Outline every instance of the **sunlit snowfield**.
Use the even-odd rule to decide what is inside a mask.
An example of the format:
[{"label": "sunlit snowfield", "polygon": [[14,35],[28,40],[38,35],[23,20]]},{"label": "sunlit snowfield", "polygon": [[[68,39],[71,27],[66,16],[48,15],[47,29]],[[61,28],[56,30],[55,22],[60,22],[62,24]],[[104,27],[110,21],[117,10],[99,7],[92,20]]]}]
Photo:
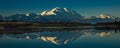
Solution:
[{"label": "sunlit snowfield", "polygon": [[49,29],[45,29],[41,31],[37,29],[38,30],[32,29],[34,30],[26,30],[28,29],[21,31],[18,29],[13,29],[9,31],[5,31],[7,32],[11,32],[15,30],[17,32],[25,32],[27,33],[22,33],[16,34],[18,33],[12,34],[0,34],[0,48],[120,48],[120,31],[118,30],[104,30],[92,28],[76,29],[71,28],[67,29],[66,28],[64,29],[57,28],[57,29],[54,28],[53,30]]}]

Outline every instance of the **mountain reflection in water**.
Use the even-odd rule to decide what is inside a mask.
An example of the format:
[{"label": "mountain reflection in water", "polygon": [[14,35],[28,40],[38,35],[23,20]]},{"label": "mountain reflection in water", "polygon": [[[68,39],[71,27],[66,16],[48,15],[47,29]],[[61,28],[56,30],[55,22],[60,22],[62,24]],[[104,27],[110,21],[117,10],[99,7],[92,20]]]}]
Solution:
[{"label": "mountain reflection in water", "polygon": [[0,48],[120,48],[120,42],[119,44],[120,38],[120,30],[116,29],[115,30],[113,29],[104,29],[103,31],[103,29],[88,27],[70,27],[72,28],[67,27],[63,27],[55,28],[57,27],[47,28],[49,27],[45,28],[33,27],[34,28],[27,27],[24,27],[20,28],[4,28],[0,30]]},{"label": "mountain reflection in water", "polygon": [[[114,30],[98,30],[92,29],[90,30],[80,30],[66,31],[48,31],[36,32],[30,33],[16,34],[2,34],[1,33],[0,38],[12,38],[16,39],[20,41],[21,40],[43,40],[41,41],[52,43],[58,45],[65,44],[69,44],[70,42],[74,42],[75,40],[82,39],[80,40],[84,39],[88,39],[92,37],[95,38],[99,38],[100,39],[106,37],[111,37],[115,35],[115,34],[119,34],[120,36],[120,32],[118,31],[119,32],[114,32]],[[120,40],[120,37],[118,37],[119,38]]]}]

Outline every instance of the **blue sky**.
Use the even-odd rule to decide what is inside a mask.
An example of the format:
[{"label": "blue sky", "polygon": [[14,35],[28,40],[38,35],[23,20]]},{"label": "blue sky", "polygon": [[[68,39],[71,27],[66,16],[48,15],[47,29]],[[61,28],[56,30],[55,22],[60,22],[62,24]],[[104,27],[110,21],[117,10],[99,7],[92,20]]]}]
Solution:
[{"label": "blue sky", "polygon": [[50,9],[56,7],[64,7],[69,8],[84,16],[96,16],[103,13],[105,14],[109,14],[115,16],[120,16],[120,0],[0,0],[0,14],[3,15],[7,16],[10,15],[18,13],[32,13],[30,12],[35,13],[39,13],[47,9]]}]

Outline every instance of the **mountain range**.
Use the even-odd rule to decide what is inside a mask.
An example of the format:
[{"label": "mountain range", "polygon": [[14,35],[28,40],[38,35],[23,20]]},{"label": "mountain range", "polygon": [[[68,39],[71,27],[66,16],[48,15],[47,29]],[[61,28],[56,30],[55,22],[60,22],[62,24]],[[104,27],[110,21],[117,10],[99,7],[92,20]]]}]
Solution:
[{"label": "mountain range", "polygon": [[55,8],[47,10],[44,11],[39,14],[40,15],[33,13],[21,14],[17,14],[5,17],[1,15],[0,16],[0,20],[3,21],[15,21],[13,20],[22,21],[39,22],[64,22],[62,23],[66,22],[70,22],[68,23],[74,22],[87,23],[91,23],[106,22],[115,22],[113,21],[117,18],[118,19],[120,19],[120,18],[115,17],[110,15],[105,14],[101,14],[98,16],[85,17],[72,10],[67,8],[55,7]]}]

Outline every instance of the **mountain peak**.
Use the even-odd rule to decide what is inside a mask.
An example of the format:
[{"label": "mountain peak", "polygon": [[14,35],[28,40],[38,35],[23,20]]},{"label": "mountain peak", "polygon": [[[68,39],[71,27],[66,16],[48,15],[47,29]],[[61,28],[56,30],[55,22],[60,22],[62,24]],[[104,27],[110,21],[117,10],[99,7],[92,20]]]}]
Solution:
[{"label": "mountain peak", "polygon": [[57,15],[57,13],[70,13],[74,14],[75,13],[71,10],[67,8],[56,7],[50,10],[43,11],[41,14],[42,16],[51,15]]},{"label": "mountain peak", "polygon": [[68,10],[68,8],[56,7],[53,9],[58,10]]},{"label": "mountain peak", "polygon": [[56,7],[53,9],[62,9],[62,7]]},{"label": "mountain peak", "polygon": [[52,11],[59,12],[69,12],[69,9],[67,8],[56,7],[52,9]]},{"label": "mountain peak", "polygon": [[113,18],[111,15],[107,14],[99,14],[101,15],[97,16],[97,18],[102,18],[102,19],[106,18],[111,19],[109,18]]}]

